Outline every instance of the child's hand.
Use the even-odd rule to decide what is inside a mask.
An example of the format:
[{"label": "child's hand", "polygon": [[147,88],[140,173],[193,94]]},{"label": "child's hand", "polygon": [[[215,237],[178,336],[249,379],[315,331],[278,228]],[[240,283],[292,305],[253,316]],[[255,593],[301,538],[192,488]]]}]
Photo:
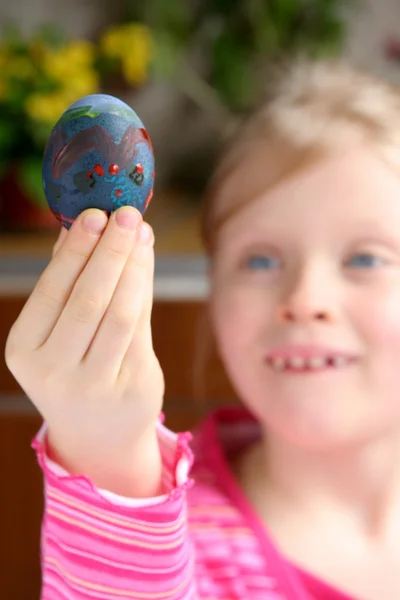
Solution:
[{"label": "child's hand", "polygon": [[[155,426],[162,405],[164,382],[162,371],[153,350],[150,319],[152,302],[154,255],[152,231],[135,208],[123,207],[111,215],[108,222],[105,214],[95,209],[87,210],[76,220],[68,233],[63,229],[54,248],[52,260],[41,276],[35,288],[10,332],[6,346],[6,361],[10,370],[48,424],[50,446],[54,455],[70,472],[83,473],[93,478],[96,484],[118,493],[148,494],[150,490],[137,488],[144,475],[151,489],[151,472],[157,471],[154,481],[158,478],[160,465]],[[140,240],[140,233],[144,234],[145,240]],[[133,222],[133,229],[126,226]]]}]

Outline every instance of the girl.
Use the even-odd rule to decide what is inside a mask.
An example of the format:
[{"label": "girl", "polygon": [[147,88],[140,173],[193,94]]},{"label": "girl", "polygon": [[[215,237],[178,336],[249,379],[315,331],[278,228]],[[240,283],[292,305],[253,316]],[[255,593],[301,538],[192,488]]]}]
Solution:
[{"label": "girl", "polygon": [[152,349],[150,321],[152,297],[153,239],[151,230],[135,210],[125,206],[107,220],[99,210],[87,210],[57,242],[50,262],[9,335],[6,351],[7,364],[46,421],[33,443],[45,478],[46,506],[42,532],[43,600],[143,599],[396,600],[400,597],[400,374],[400,92],[338,63],[295,64],[284,76],[265,105],[236,133],[213,179],[202,228],[210,261],[210,317],[220,353],[244,409],[223,410],[209,416],[189,446],[189,435],[172,433],[158,421],[163,395],[163,374]]}]

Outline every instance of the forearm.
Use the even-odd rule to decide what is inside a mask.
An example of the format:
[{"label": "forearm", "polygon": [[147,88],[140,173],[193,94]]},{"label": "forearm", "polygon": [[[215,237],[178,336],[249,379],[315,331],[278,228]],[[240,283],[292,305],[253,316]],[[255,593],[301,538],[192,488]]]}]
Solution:
[{"label": "forearm", "polygon": [[186,520],[186,487],[189,483],[188,474],[191,462],[191,454],[185,436],[176,436],[159,426],[158,431],[166,493],[160,496],[146,499],[140,498],[125,498],[95,487],[89,477],[67,474],[60,465],[55,465],[45,453],[44,436],[39,435],[34,444],[45,478],[45,516],[42,529],[42,559],[43,583],[41,600],[52,600],[59,597],[82,599],[88,596],[112,600],[126,596],[132,599],[150,597],[178,600],[188,600],[196,597],[193,566],[194,558]]}]

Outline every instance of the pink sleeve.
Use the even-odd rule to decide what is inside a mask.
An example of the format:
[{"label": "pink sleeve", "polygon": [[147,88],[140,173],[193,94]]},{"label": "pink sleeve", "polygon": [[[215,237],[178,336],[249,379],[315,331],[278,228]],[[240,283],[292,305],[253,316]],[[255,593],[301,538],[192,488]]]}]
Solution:
[{"label": "pink sleeve", "polygon": [[104,490],[97,489],[86,476],[71,476],[58,465],[51,461],[46,452],[46,423],[43,426],[32,443],[44,474],[45,488],[45,511],[42,526],[42,587],[41,600],[118,600],[127,599],[156,600],[173,600],[194,599],[196,595],[193,578],[194,566],[194,555],[187,529],[185,489],[192,483],[188,477],[192,461],[192,455],[188,443],[191,434],[173,434],[160,423],[158,427],[160,444],[164,465],[165,495],[150,499],[139,500],[120,497]]}]

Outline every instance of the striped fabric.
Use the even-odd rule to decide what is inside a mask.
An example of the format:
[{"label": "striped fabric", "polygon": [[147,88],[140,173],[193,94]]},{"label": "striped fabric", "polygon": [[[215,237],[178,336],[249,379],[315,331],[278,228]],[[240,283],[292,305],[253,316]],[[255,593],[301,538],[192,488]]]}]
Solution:
[{"label": "striped fabric", "polygon": [[[104,490],[98,490],[86,476],[71,476],[48,458],[46,451],[46,424],[41,428],[33,443],[45,480],[45,512],[43,522],[41,547],[43,579],[41,600],[187,600],[192,599],[215,600],[320,600],[328,596],[308,593],[298,572],[283,559],[248,510],[225,461],[228,454],[239,450],[252,434],[253,422],[233,410],[212,415],[195,436],[190,448],[190,434],[174,434],[159,423],[159,438],[163,456],[166,491],[164,496],[146,500],[123,498]],[[193,451],[196,459],[193,465]]]}]

